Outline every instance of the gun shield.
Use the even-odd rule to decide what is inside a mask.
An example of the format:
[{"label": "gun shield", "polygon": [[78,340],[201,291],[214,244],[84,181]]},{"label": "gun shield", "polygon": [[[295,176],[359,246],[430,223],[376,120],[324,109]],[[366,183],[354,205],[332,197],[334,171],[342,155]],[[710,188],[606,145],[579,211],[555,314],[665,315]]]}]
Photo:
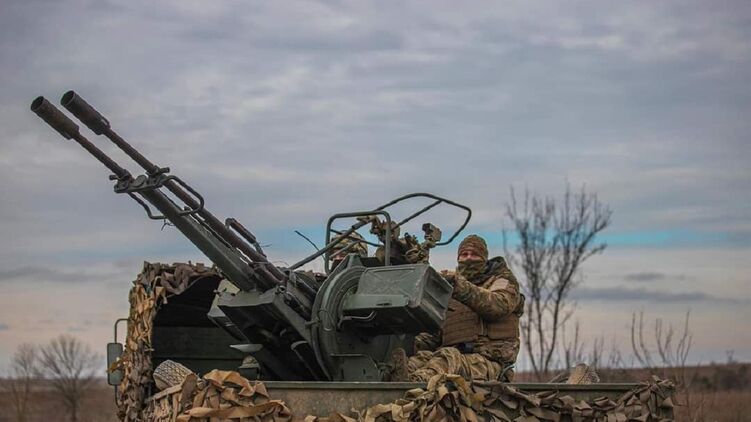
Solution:
[{"label": "gun shield", "polygon": [[97,135],[102,135],[106,130],[110,128],[110,122],[104,117],[89,104],[79,96],[72,90],[70,90],[63,95],[61,99],[61,104]]},{"label": "gun shield", "polygon": [[31,110],[41,118],[54,129],[60,133],[65,139],[70,139],[79,133],[79,126],[75,123],[52,104],[42,96],[38,96],[31,104]]}]

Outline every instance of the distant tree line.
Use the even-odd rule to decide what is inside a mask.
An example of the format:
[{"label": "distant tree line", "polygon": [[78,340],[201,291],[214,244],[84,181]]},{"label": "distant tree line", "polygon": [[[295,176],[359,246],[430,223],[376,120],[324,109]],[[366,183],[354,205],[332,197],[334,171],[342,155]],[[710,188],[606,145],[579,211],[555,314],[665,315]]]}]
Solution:
[{"label": "distant tree line", "polygon": [[96,372],[101,369],[102,357],[93,352],[90,347],[75,337],[64,334],[54,338],[44,345],[23,344],[19,346],[11,360],[5,384],[17,422],[28,422],[34,407],[32,396],[35,383],[43,381],[45,385],[50,386],[66,411],[71,422],[78,422],[80,418],[82,401],[88,390],[92,388],[96,381]]}]

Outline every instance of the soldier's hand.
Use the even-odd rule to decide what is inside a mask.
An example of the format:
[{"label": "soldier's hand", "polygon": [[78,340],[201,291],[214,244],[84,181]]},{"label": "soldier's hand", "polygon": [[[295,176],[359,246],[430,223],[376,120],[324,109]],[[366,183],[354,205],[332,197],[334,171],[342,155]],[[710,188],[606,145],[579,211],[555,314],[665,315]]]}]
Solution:
[{"label": "soldier's hand", "polygon": [[441,270],[440,275],[445,279],[451,284],[453,285],[455,280],[455,273],[454,271],[446,270]]},{"label": "soldier's hand", "polygon": [[375,215],[369,215],[365,216],[362,216],[356,217],[357,220],[364,223],[375,223],[373,222],[380,223],[379,218]]}]

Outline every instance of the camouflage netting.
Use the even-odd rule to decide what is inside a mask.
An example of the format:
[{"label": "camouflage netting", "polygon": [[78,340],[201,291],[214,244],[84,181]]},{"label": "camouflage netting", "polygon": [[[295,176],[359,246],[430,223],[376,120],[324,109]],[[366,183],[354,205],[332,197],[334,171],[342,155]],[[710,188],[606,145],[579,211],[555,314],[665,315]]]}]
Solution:
[{"label": "camouflage netting", "polygon": [[183,422],[196,421],[234,420],[247,421],[286,421],[291,419],[291,413],[282,401],[270,399],[263,383],[250,381],[240,376],[237,372],[214,370],[198,380],[195,374],[188,375],[182,384],[162,391],[149,400],[139,420],[159,422],[176,421]]},{"label": "camouflage netting", "polygon": [[143,407],[152,382],[151,339],[153,328],[153,322],[159,306],[167,302],[168,294],[179,294],[193,283],[207,276],[219,277],[215,270],[199,264],[195,265],[179,263],[171,265],[145,262],[143,270],[137,277],[129,294],[130,308],[125,348],[122,357],[113,364],[110,370],[122,369],[124,376],[117,393],[118,417],[123,421],[141,421],[139,413]]},{"label": "camouflage netting", "polygon": [[[192,283],[205,276],[218,276],[214,269],[184,264],[166,265],[146,263],[130,294],[131,307],[126,347],[122,358],[112,367],[123,369],[125,376],[118,392],[119,417],[123,421],[217,421],[221,420],[254,421],[285,421],[293,419],[293,412],[283,402],[270,398],[263,383],[250,381],[235,372],[214,370],[200,378],[194,374],[188,375],[181,384],[170,387],[149,398],[152,383],[151,336],[156,309],[167,300],[168,293],[179,293]],[[440,375],[431,379],[426,388],[409,390],[403,398],[392,403],[375,405],[360,411],[353,410],[348,415],[337,413],[326,417],[295,415],[294,419],[309,422],[347,422],[428,421],[451,420],[460,421],[569,422],[587,422],[672,421],[674,385],[669,381],[654,378],[616,399],[604,397],[583,401],[559,391],[550,391],[532,394],[519,390],[510,384],[483,382],[470,383],[455,375]]]},{"label": "camouflage netting", "polygon": [[[654,378],[615,400],[604,397],[588,401],[576,400],[571,396],[554,391],[532,394],[525,393],[509,385],[500,383],[485,383],[472,385],[457,375],[439,375],[430,380],[426,389],[414,389],[407,392],[404,398],[392,403],[375,405],[361,411],[352,411],[350,415],[338,413],[325,417],[296,415],[295,420],[303,419],[307,422],[361,422],[452,421],[469,422],[482,421],[535,422],[556,421],[587,422],[672,421],[673,406],[671,398],[674,388],[671,382]],[[250,382],[235,372],[214,370],[197,382],[195,375],[188,376],[181,386],[173,387],[158,394],[149,401],[142,420],[191,422],[220,420],[257,421],[288,421],[294,416],[281,400],[272,400],[262,382]]]}]

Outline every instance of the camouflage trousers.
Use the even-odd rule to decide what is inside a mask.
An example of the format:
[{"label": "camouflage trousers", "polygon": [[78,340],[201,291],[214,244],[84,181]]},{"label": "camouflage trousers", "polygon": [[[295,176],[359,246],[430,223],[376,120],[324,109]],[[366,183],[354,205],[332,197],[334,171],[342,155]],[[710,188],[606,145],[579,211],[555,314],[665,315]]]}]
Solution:
[{"label": "camouflage trousers", "polygon": [[[407,365],[409,380],[416,382],[426,382],[436,374],[457,374],[468,380],[498,380],[503,372],[502,364],[490,360],[478,353],[463,354],[457,349],[453,347],[443,347],[434,352],[426,351],[418,351],[416,355],[410,357]],[[507,371],[505,375],[513,380],[513,371]]]}]

